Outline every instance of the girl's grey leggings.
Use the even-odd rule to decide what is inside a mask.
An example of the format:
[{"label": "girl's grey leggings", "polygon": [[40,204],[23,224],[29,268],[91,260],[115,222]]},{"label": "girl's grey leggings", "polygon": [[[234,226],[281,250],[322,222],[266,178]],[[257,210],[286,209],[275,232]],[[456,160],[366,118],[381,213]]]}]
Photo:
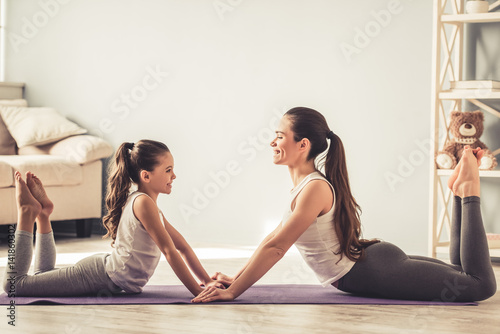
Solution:
[{"label": "girl's grey leggings", "polygon": [[353,267],[339,282],[339,290],[361,295],[395,299],[437,301],[447,302],[454,301],[479,301],[490,297],[496,293],[496,282],[492,266],[480,210],[480,197],[471,196],[463,199],[459,197],[454,197],[450,245],[450,260],[452,264],[447,264],[437,259],[417,256],[407,256],[401,249],[387,242],[373,244],[366,248],[364,258],[355,263]]},{"label": "girl's grey leggings", "polygon": [[72,266],[59,269],[54,269],[56,257],[56,251],[53,233],[41,234],[37,233],[36,240],[35,254],[34,275],[28,275],[33,255],[33,233],[19,230],[15,232],[14,247],[15,252],[12,266],[7,265],[3,281],[3,288],[6,293],[13,296],[62,296],[93,295],[99,297],[106,297],[121,290],[111,280],[108,276],[105,269],[105,261],[108,254],[96,254],[82,260]]}]

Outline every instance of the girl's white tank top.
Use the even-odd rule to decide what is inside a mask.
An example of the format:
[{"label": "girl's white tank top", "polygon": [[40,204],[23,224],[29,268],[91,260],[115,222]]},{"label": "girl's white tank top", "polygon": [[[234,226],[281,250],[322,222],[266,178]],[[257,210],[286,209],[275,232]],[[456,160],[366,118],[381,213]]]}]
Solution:
[{"label": "girl's white tank top", "polygon": [[[141,292],[143,288],[153,274],[160,260],[161,253],[158,247],[144,227],[134,214],[133,209],[133,204],[136,198],[141,195],[149,196],[147,194],[136,191],[130,194],[124,207],[122,213],[118,227],[113,251],[106,261],[106,270],[108,275],[112,281],[126,292],[135,293]],[[161,212],[159,209],[160,220],[163,221]]]}]

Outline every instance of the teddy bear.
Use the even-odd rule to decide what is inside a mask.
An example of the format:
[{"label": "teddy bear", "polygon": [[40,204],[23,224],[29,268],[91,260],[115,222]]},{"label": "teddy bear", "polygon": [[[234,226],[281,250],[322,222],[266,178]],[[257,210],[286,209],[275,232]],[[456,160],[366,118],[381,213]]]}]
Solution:
[{"label": "teddy bear", "polygon": [[497,160],[487,148],[485,144],[479,140],[484,128],[484,114],[479,110],[469,112],[453,111],[450,115],[450,123],[449,130],[453,138],[449,140],[442,150],[437,153],[435,159],[437,166],[442,169],[453,169],[457,164],[462,154],[464,145],[468,145],[473,149],[479,147],[485,151],[484,155],[481,160],[481,164],[478,169],[485,170],[492,170],[497,164]]}]

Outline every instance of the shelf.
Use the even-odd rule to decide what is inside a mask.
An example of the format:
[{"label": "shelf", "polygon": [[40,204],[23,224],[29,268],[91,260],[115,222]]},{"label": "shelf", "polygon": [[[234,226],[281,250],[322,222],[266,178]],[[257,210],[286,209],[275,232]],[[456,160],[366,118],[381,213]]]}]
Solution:
[{"label": "shelf", "polygon": [[[500,170],[481,170],[480,172],[479,170],[480,177],[500,177]],[[439,169],[438,168],[437,173],[439,176],[449,176],[452,174],[453,170],[451,169]]]},{"label": "shelf", "polygon": [[488,12],[490,13],[470,14],[461,14],[441,15],[441,22],[452,23],[485,23],[500,22],[500,12]]},{"label": "shelf", "polygon": [[[436,247],[439,253],[448,253],[449,251],[449,242],[441,242],[437,244],[437,247]],[[500,247],[497,247],[489,245],[488,249],[491,251],[494,250],[498,252],[500,252]]]},{"label": "shelf", "polygon": [[[436,248],[436,252],[442,255],[441,257],[445,259],[447,259],[449,256],[449,247],[445,247],[441,246]],[[489,249],[490,257],[500,257],[500,249],[492,248]]]},{"label": "shelf", "polygon": [[0,95],[0,99],[22,99],[23,97],[24,83],[12,82],[0,82],[0,87],[2,87],[2,91]]},{"label": "shelf", "polygon": [[465,90],[456,91],[443,91],[439,93],[439,98],[445,100],[466,99],[500,99],[500,91],[491,92],[486,89],[482,89],[474,90],[475,89]]},{"label": "shelf", "polygon": [[25,85],[24,83],[16,82],[8,82],[0,81],[0,86],[3,87],[24,87]]},{"label": "shelf", "polygon": [[[469,87],[481,84],[481,81],[491,81],[491,85],[483,82],[481,88],[475,89],[451,89],[451,81],[464,81],[464,61],[466,56],[465,33],[469,23],[489,23],[500,22],[500,12],[495,12],[500,6],[500,0],[489,3],[489,12],[476,14],[462,13],[469,0],[434,0],[432,61],[431,129],[435,134],[432,155],[438,152],[440,134],[450,136],[450,127],[446,117],[455,110],[462,110],[462,104],[466,101],[478,108],[495,116],[500,119],[500,112],[492,102],[500,99],[500,87],[495,89],[483,87],[482,86],[495,86],[500,79],[494,80],[479,79],[466,81],[478,81],[474,83],[462,82],[458,87]],[[431,165],[431,193],[429,197],[429,255],[435,257],[438,252],[447,251],[447,241],[442,241],[450,224],[450,200],[453,193],[448,190],[447,183],[444,177],[452,175],[453,169],[438,169],[436,164]],[[500,167],[495,170],[479,171],[479,177],[500,178]],[[489,245],[491,249],[492,256],[500,256],[499,243]]]}]

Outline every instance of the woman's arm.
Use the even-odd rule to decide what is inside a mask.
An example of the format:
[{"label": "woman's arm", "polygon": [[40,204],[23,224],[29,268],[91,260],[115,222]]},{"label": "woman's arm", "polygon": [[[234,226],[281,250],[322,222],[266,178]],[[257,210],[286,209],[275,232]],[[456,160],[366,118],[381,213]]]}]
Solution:
[{"label": "woman's arm", "polygon": [[219,272],[218,272],[212,276],[212,279],[218,280],[223,283],[227,286],[231,285],[246,269],[251,262],[253,261],[258,251],[270,240],[281,230],[281,222],[276,228],[276,229],[269,234],[260,244],[256,250],[252,255],[251,257],[244,266],[240,269],[238,273],[233,277],[228,276]]},{"label": "woman's arm", "polygon": [[171,237],[176,248],[182,256],[191,270],[202,283],[205,285],[213,281],[203,267],[198,258],[191,247],[184,238],[166,219],[162,213],[164,226],[170,236]]},{"label": "woman's arm", "polygon": [[227,290],[221,290],[214,288],[209,288],[205,290],[198,296],[191,301],[195,302],[208,302],[218,300],[232,300],[240,295],[257,281],[279,261],[284,256],[287,251],[320,214],[331,207],[332,199],[332,193],[328,184],[322,181],[312,181],[298,194],[295,208],[290,218],[278,232],[278,233],[265,243],[257,250],[246,268],[242,273]]},{"label": "woman's arm", "polygon": [[162,223],[159,216],[157,207],[153,200],[147,196],[138,196],[135,200],[133,206],[133,211],[135,215],[144,227],[163,254],[177,276],[193,295],[197,295],[203,290],[195,280],[177,250],[171,237]]}]

